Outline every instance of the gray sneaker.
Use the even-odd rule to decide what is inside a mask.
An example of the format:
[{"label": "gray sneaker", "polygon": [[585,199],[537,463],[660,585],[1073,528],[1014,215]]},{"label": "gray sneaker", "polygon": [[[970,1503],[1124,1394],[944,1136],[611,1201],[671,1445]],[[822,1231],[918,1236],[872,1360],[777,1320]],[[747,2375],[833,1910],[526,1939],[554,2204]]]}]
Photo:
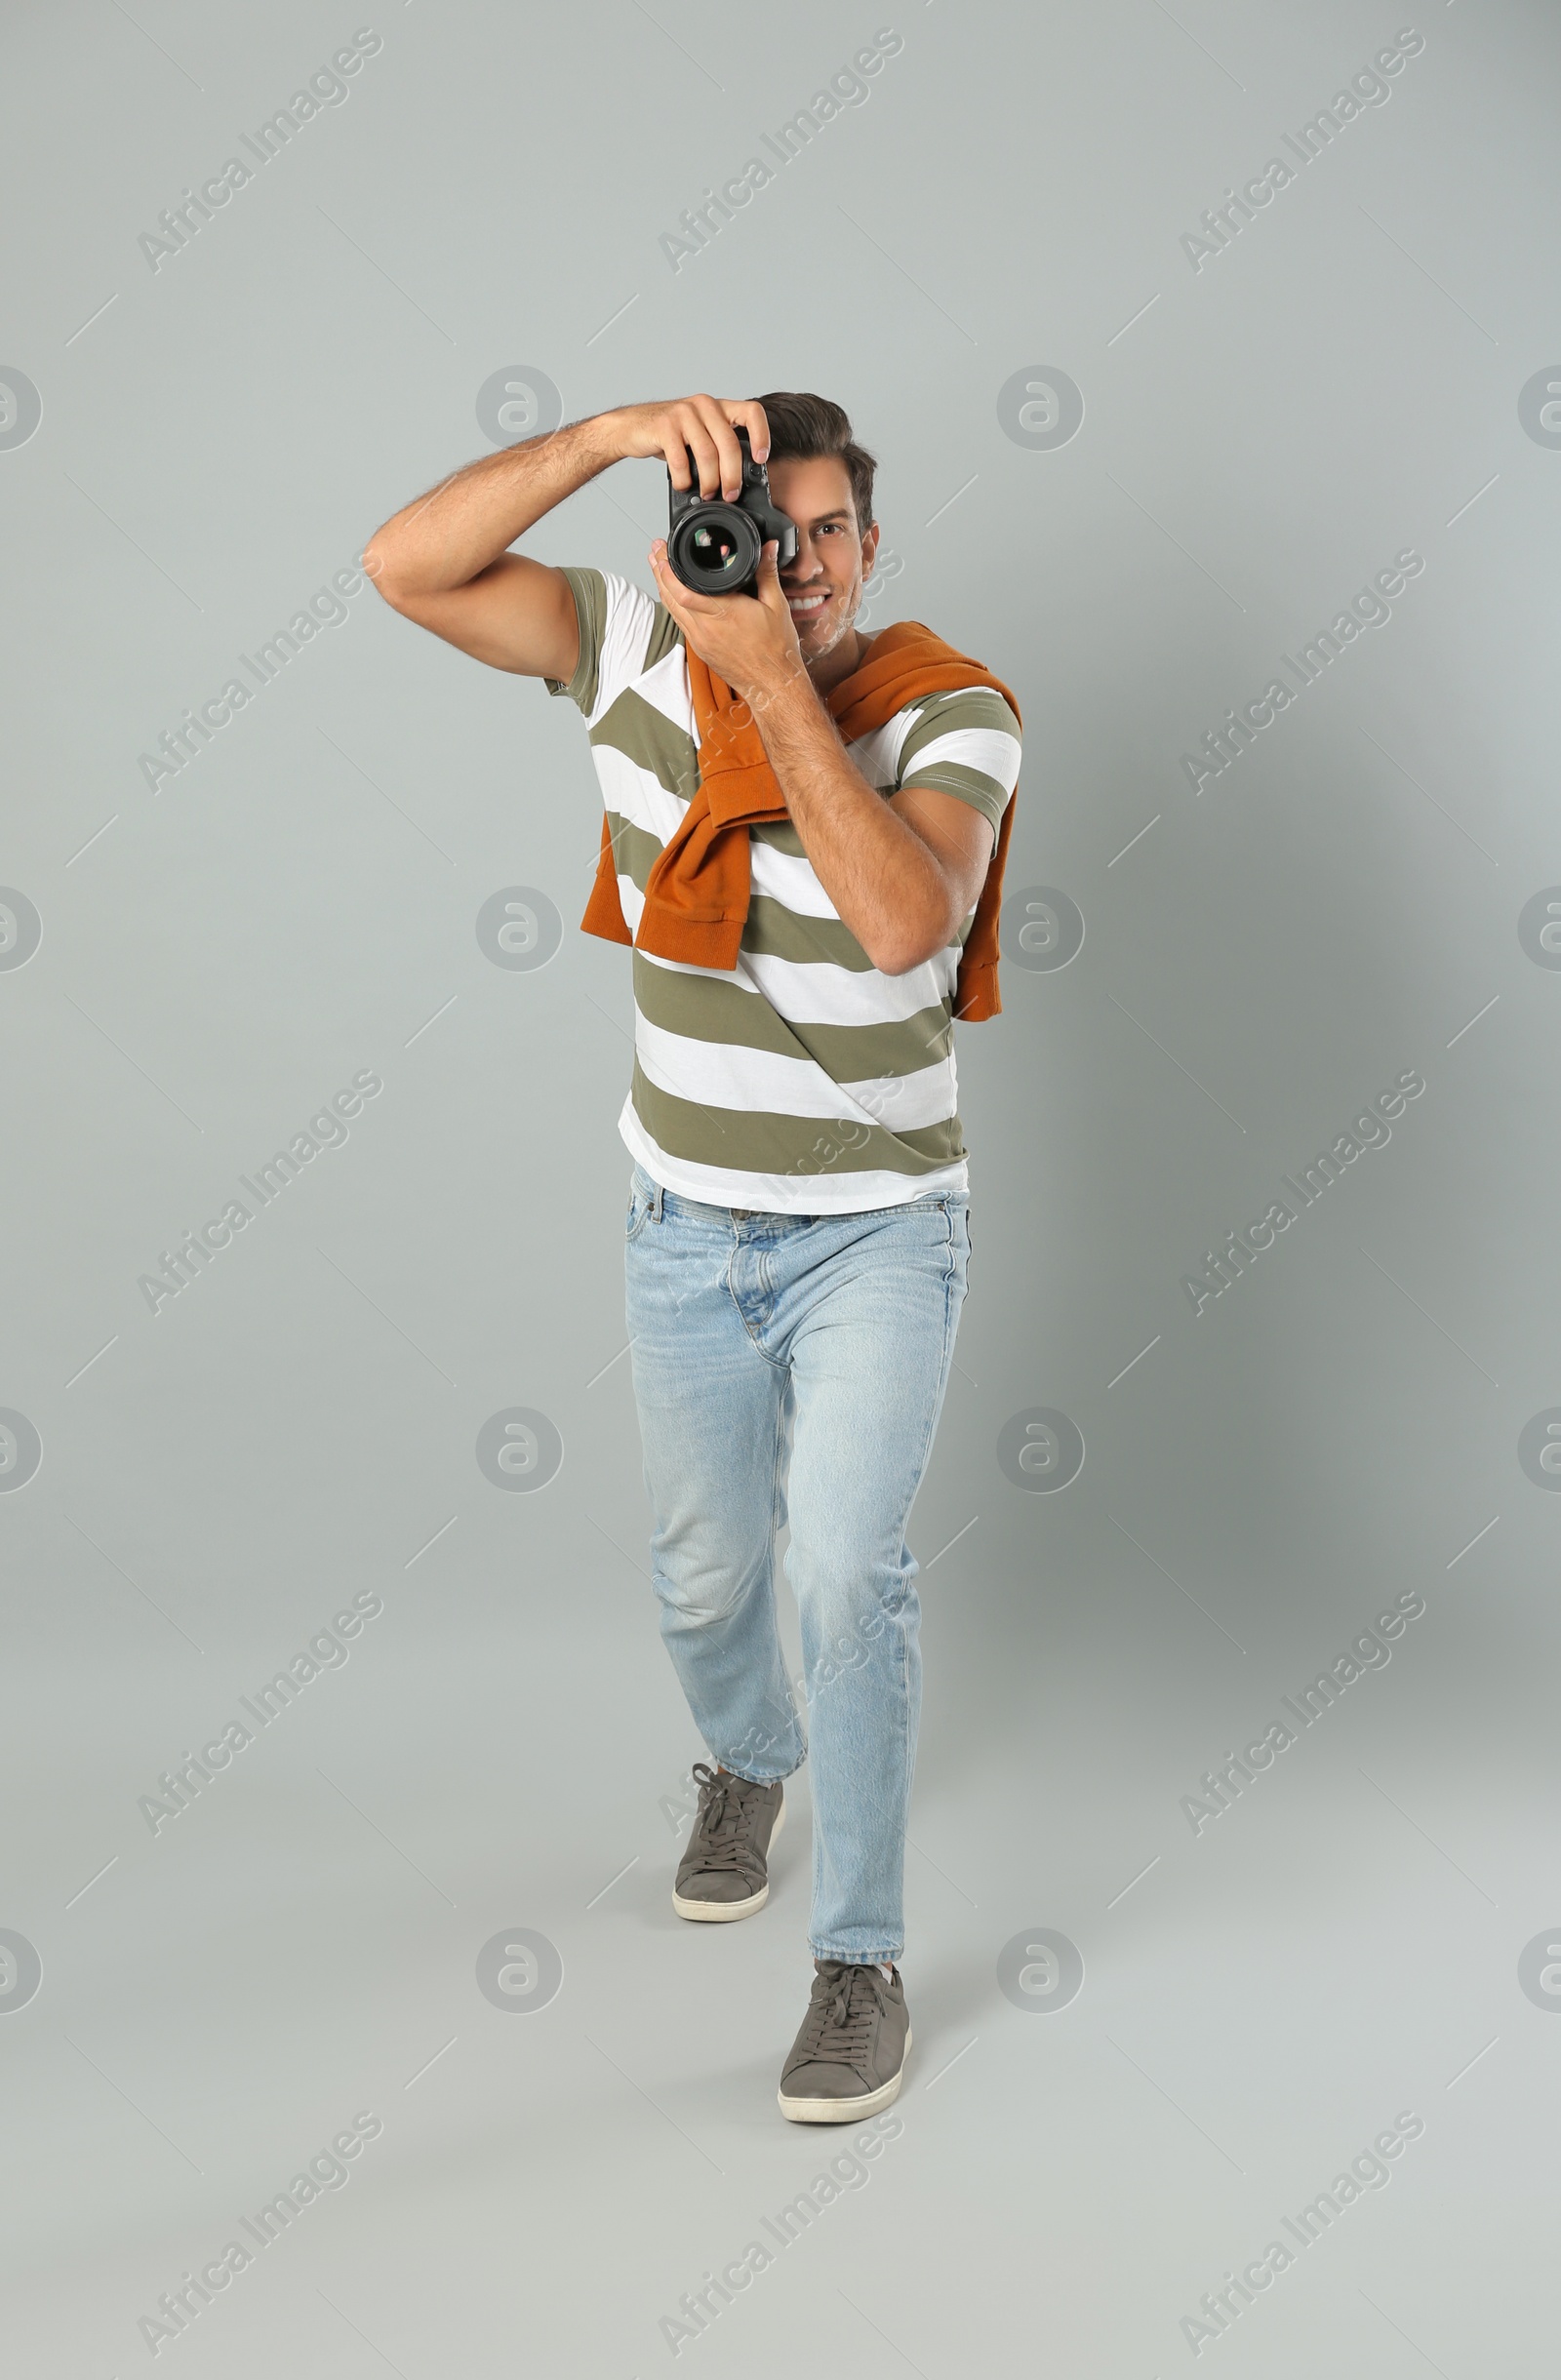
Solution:
[{"label": "gray sneaker", "polygon": [[778,2099],[781,2113],[791,2121],[818,2122],[855,2122],[889,2105],[899,2094],[911,2037],[902,1981],[897,1967],[887,1980],[878,1966],[818,1960],[808,2011],[782,2071]]},{"label": "gray sneaker", "polygon": [[758,1783],[716,1771],[700,1762],[691,1772],[700,1785],[699,1803],[689,1842],[676,1873],[672,1904],[680,1917],[699,1922],[730,1922],[758,1912],[768,1899],[767,1857],[784,1823],[781,1782]]}]

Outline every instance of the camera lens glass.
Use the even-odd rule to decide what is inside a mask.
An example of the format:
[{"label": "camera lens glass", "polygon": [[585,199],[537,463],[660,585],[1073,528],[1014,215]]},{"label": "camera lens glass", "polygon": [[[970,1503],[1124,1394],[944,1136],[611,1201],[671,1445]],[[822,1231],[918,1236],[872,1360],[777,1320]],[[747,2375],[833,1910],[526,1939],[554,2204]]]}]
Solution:
[{"label": "camera lens glass", "polygon": [[701,572],[716,574],[724,572],[736,555],[736,541],[728,531],[718,526],[700,526],[693,533],[690,558]]}]

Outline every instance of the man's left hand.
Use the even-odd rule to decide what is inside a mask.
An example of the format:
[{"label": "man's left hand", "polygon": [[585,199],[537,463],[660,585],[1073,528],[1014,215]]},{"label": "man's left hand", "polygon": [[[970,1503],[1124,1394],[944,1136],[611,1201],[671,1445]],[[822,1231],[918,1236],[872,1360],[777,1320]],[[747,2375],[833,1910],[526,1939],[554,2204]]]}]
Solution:
[{"label": "man's left hand", "polygon": [[776,542],[765,541],[758,567],[755,595],[705,596],[695,592],[673,574],[666,559],[665,540],[656,540],[649,557],[661,601],[693,652],[742,699],[757,708],[805,671],[795,627],[779,579]]}]

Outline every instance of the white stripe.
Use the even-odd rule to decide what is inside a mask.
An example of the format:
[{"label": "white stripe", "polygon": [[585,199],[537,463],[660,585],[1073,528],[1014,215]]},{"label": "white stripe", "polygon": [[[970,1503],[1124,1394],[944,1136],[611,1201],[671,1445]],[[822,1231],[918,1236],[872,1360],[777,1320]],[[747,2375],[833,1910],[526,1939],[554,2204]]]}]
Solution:
[{"label": "white stripe", "polygon": [[655,610],[651,598],[615,573],[602,573],[606,594],[605,619],[598,664],[597,700],[586,724],[594,725],[625,688],[636,680]]},{"label": "white stripe", "polygon": [[677,728],[689,735],[691,741],[697,742],[692,697],[687,673],[685,649],[678,643],[635,682],[635,690]]},{"label": "white stripe", "polygon": [[[740,951],[733,972],[639,953],[650,964],[696,975],[711,976],[764,997],[784,1020],[801,1024],[869,1025],[898,1022],[943,1003],[957,977],[960,950],[952,945],[913,971],[894,977],[871,971],[858,972],[827,962],[798,963],[768,955]],[[631,932],[636,931],[644,900],[628,877],[619,876],[624,916]]]},{"label": "white stripe", "polygon": [[779,900],[794,914],[838,920],[838,913],[806,856],[789,854],[750,836],[750,884],[753,892]]},{"label": "white stripe", "polygon": [[[659,1089],[685,1100],[725,1111],[771,1113],[789,1117],[872,1123],[899,1111],[897,1102],[884,1098],[881,1083],[868,1086],[878,1096],[877,1106],[862,1105],[850,1086],[836,1085],[813,1058],[786,1056],[741,1045],[708,1042],[668,1032],[636,1014],[636,1047],[643,1072]],[[946,1059],[923,1071],[939,1085],[941,1098],[925,1114],[906,1119],[913,1127],[946,1120],[954,1111],[952,1068]]]},{"label": "white stripe", "polygon": [[637,827],[650,834],[664,848],[683,820],[689,807],[689,801],[670,792],[653,774],[614,746],[599,743],[592,749],[606,808],[617,812]]},{"label": "white stripe", "polygon": [[761,1173],[689,1163],[662,1152],[634,1114],[631,1092],[620,1114],[619,1132],[632,1156],[663,1186],[693,1201],[786,1213],[836,1214],[907,1204],[919,1198],[968,1189],[968,1161],[962,1160],[930,1173],[911,1176],[886,1170],[812,1175]]},{"label": "white stripe", "polygon": [[913,722],[914,711],[902,710],[895,715],[883,728],[858,738],[847,746],[848,757],[874,788],[881,790],[892,786],[896,775],[899,750]]},{"label": "white stripe", "polygon": [[838,1087],[888,1131],[898,1134],[946,1121],[957,1108],[957,1085],[953,1052],[906,1076],[861,1080]]},{"label": "white stripe", "polygon": [[855,1024],[897,1021],[943,1002],[956,976],[961,952],[953,944],[904,974],[890,976],[873,970],[855,972],[828,962],[796,962],[768,954],[740,952],[740,967],[784,1018],[801,1022]]},{"label": "white stripe", "polygon": [[951,764],[971,768],[994,779],[1010,794],[1017,782],[1021,754],[1018,740],[1003,731],[971,728],[956,731],[938,736],[919,750],[908,765],[911,782],[921,772],[941,765]]}]

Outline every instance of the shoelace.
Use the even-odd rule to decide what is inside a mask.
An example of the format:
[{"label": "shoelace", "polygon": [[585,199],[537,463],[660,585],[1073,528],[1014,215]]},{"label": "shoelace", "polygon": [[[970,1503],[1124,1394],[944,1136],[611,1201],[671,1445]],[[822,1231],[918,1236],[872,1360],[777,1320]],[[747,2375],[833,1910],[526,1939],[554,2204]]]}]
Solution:
[{"label": "shoelace", "polygon": [[889,1985],[877,1966],[829,1962],[821,1964],[814,1982],[808,2015],[794,2056],[794,2063],[839,2062],[860,2067],[867,2053],[873,2020],[883,2012]]},{"label": "shoelace", "polygon": [[701,1762],[695,1765],[692,1773],[700,1785],[700,1803],[690,1846],[700,1871],[731,1871],[751,1875],[759,1866],[759,1855],[751,1838],[759,1812],[749,1797],[754,1790],[750,1781],[718,1773]]}]

